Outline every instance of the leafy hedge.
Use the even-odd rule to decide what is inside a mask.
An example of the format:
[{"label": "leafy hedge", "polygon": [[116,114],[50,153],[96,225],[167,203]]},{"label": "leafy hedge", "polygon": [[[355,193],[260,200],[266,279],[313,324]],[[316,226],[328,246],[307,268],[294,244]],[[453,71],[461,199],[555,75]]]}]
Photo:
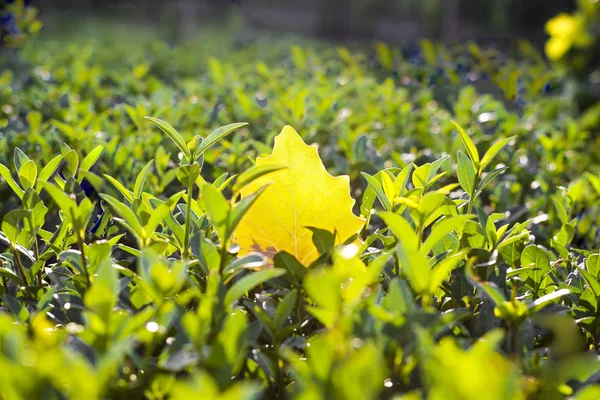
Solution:
[{"label": "leafy hedge", "polygon": [[[564,79],[526,42],[509,53],[472,44],[449,47],[425,41],[414,48],[394,49],[382,44],[363,50],[285,39],[244,42],[213,38],[172,47],[160,41],[132,38],[128,46],[114,32],[94,41],[32,39],[1,77],[0,194],[1,230],[0,398],[257,398],[262,397],[335,398],[597,398],[600,388],[597,384],[600,292],[599,217],[600,179],[597,105],[579,114],[565,91]],[[255,183],[283,180],[279,166],[263,164],[274,138],[289,123],[307,144],[318,143],[318,154],[331,175],[348,174],[355,213],[363,219],[364,229],[349,238],[323,228],[308,230],[317,259],[305,265],[290,252],[244,252],[239,226],[263,194],[242,190]],[[308,199],[338,198],[337,192],[313,193],[304,184]],[[266,227],[264,237],[277,241]],[[334,218],[341,209],[327,208]]]}]

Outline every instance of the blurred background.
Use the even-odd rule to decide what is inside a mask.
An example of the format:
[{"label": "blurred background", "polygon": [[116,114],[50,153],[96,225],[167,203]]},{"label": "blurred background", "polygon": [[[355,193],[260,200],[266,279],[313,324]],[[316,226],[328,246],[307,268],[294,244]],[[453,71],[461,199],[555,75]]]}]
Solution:
[{"label": "blurred background", "polygon": [[544,39],[544,24],[551,17],[561,12],[571,12],[575,7],[574,0],[301,0],[123,0],[46,0],[30,2],[39,9],[46,29],[68,31],[74,25],[88,18],[108,18],[127,23],[151,24],[160,31],[166,40],[180,40],[188,38],[198,29],[209,24],[221,25],[230,22],[232,18],[247,29],[276,32],[291,32],[335,40],[381,40],[391,43],[400,43],[425,37],[449,42],[463,40],[501,40],[514,37],[527,38],[536,43],[542,43]]}]

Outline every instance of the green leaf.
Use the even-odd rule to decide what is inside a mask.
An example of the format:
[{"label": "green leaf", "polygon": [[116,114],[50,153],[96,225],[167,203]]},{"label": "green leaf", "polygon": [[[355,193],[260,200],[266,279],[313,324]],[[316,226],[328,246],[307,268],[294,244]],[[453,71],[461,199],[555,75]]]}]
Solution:
[{"label": "green leaf", "polygon": [[29,161],[30,161],[30,159],[20,148],[16,147],[14,150],[13,163],[14,161],[15,170],[19,171],[21,169],[22,165]]},{"label": "green leaf", "polygon": [[216,188],[221,192],[222,192],[222,189],[228,180],[229,173],[226,172],[222,174],[212,183],[212,186]]},{"label": "green leaf", "polygon": [[506,279],[521,275],[526,271],[532,271],[538,268],[536,267],[520,267],[522,268],[515,269],[510,271],[506,273]]},{"label": "green leaf", "polygon": [[30,316],[30,314],[26,307],[22,305],[20,301],[16,298],[6,293],[2,295],[3,303],[7,305],[8,310],[22,323],[26,323]]},{"label": "green leaf", "polygon": [[547,252],[542,248],[538,246],[534,245],[528,245],[523,251],[521,255],[521,263],[522,267],[528,267],[532,266],[544,269],[550,269],[550,260]]},{"label": "green leaf", "polygon": [[482,227],[478,223],[474,221],[466,221],[463,227],[461,238],[461,246],[469,248],[484,248],[486,241],[485,234]]},{"label": "green leaf", "polygon": [[23,197],[24,192],[21,188],[16,182],[13,178],[8,168],[2,164],[0,164],[0,174],[15,193],[21,200]]},{"label": "green leaf", "polygon": [[554,206],[557,212],[557,214],[561,222],[561,223],[565,224],[569,222],[569,214],[566,207],[565,203],[564,198],[557,193],[552,196]]},{"label": "green leaf", "polygon": [[266,257],[262,253],[254,252],[246,255],[242,257],[236,257],[224,270],[224,272],[229,271],[235,271],[242,268],[247,268],[249,269],[265,267],[267,261]]},{"label": "green leaf", "polygon": [[21,231],[22,227],[19,225],[22,220],[26,225],[31,218],[31,212],[27,210],[17,209],[8,212],[4,217],[0,226],[3,233],[13,246],[17,244],[17,240]]},{"label": "green leaf", "polygon": [[147,223],[144,228],[145,233],[146,237],[150,238],[154,233],[157,228],[165,219],[170,213],[170,207],[166,204],[161,204],[152,212],[150,217]]},{"label": "green leaf", "polygon": [[200,166],[196,162],[192,164],[188,164],[180,166],[177,170],[177,178],[186,188],[193,187],[193,185],[200,173]]},{"label": "green leaf", "polygon": [[90,169],[97,161],[101,155],[104,148],[103,146],[99,145],[90,152],[84,159],[79,167],[78,176],[78,181],[81,182],[83,178],[82,172],[86,172],[90,170]]},{"label": "green leaf", "polygon": [[329,253],[334,246],[335,242],[335,237],[333,233],[326,230],[321,229],[313,227],[305,227],[312,231],[312,240],[320,255]]},{"label": "green leaf", "polygon": [[36,192],[32,190],[26,191],[22,201],[23,205],[23,208],[32,211],[31,220],[33,227],[34,232],[36,235],[39,230],[45,223],[45,217],[47,213],[48,209],[44,204],[40,197]]},{"label": "green leaf", "polygon": [[30,160],[24,163],[19,170],[18,174],[20,183],[24,190],[26,190],[34,187],[37,176],[37,167],[34,161]]},{"label": "green leaf", "polygon": [[534,245],[530,245],[524,249],[521,255],[521,267],[535,267],[535,269],[524,271],[524,275],[530,277],[534,285],[533,287],[535,291],[539,290],[542,281],[550,269],[550,259],[548,253],[541,247]]},{"label": "green leaf", "polygon": [[429,285],[429,294],[434,294],[439,288],[445,280],[447,280],[450,274],[458,265],[462,261],[463,257],[463,252],[453,255],[443,260],[432,270]]},{"label": "green leaf", "polygon": [[496,228],[494,223],[492,219],[479,207],[477,207],[476,210],[478,216],[482,227],[483,227],[486,238],[491,247],[495,248],[498,240]]},{"label": "green leaf", "polygon": [[276,254],[273,259],[274,266],[287,271],[292,279],[294,283],[298,284],[302,281],[305,276],[307,272],[307,268],[302,264],[292,255],[284,251],[281,251]]},{"label": "green leaf", "polygon": [[440,174],[436,174],[446,161],[450,159],[450,156],[446,155],[446,156],[441,157],[434,161],[430,164],[429,173],[427,180],[428,186],[434,178]]},{"label": "green leaf", "polygon": [[234,174],[235,175],[230,176],[219,185],[217,185],[214,183],[213,182],[213,186],[217,187],[218,190],[222,192],[229,186],[229,184],[238,176]]},{"label": "green leaf", "polygon": [[50,195],[53,199],[57,206],[64,211],[69,218],[71,218],[73,214],[77,214],[77,209],[78,207],[76,201],[67,194],[61,189],[55,185],[49,183],[45,183],[44,188]]},{"label": "green leaf", "polygon": [[121,202],[113,197],[105,194],[101,194],[102,199],[108,204],[115,213],[117,217],[122,218],[125,222],[117,220],[123,224],[136,238],[143,245],[143,238],[146,236],[143,228],[139,220],[132,210],[125,204]]},{"label": "green leaf", "polygon": [[477,188],[477,193],[479,193],[494,179],[501,174],[508,170],[508,167],[501,167],[490,172],[485,175],[479,184]]},{"label": "green leaf", "polygon": [[207,136],[200,144],[196,149],[194,153],[196,158],[201,155],[207,150],[219,141],[231,133],[240,128],[248,124],[244,122],[242,123],[235,123],[220,127]]},{"label": "green leaf", "polygon": [[231,305],[240,298],[247,292],[253,289],[259,285],[277,277],[284,275],[286,271],[282,269],[274,269],[276,268],[251,273],[238,281],[230,288],[225,297],[225,304]]},{"label": "green leaf", "polygon": [[506,297],[504,295],[498,287],[494,283],[490,282],[483,282],[478,285],[493,301],[495,305],[499,305],[507,301]]},{"label": "green leaf", "polygon": [[564,288],[548,294],[541,297],[537,299],[532,303],[528,307],[530,314],[536,313],[543,308],[549,303],[563,296],[570,294],[572,292],[568,289]]},{"label": "green leaf", "polygon": [[104,174],[104,176],[131,204],[133,204],[134,198],[133,193],[122,184],[114,178],[108,174]]},{"label": "green leaf", "polygon": [[410,249],[403,241],[399,241],[396,247],[398,257],[402,269],[414,291],[418,294],[425,294],[429,289],[431,280],[431,276],[429,265],[425,257],[415,249]]},{"label": "green leaf", "polygon": [[74,178],[78,168],[79,162],[79,158],[76,152],[72,150],[69,150],[63,155],[64,167],[61,169],[65,179]]},{"label": "green leaf", "polygon": [[380,201],[386,211],[392,211],[393,207],[390,201],[385,194],[383,190],[382,186],[378,180],[374,177],[362,171],[361,174],[367,181],[369,185],[375,192],[377,197]]},{"label": "green leaf", "polygon": [[417,250],[419,240],[413,228],[408,221],[401,216],[390,212],[380,212],[378,214],[398,240],[404,244],[409,250]]},{"label": "green leaf", "polygon": [[414,163],[409,163],[411,164],[406,165],[396,177],[394,184],[394,189],[395,193],[399,196],[403,195],[407,185],[410,181],[410,175],[414,168]]},{"label": "green leaf", "polygon": [[465,192],[472,198],[474,193],[474,188],[476,173],[475,167],[470,159],[463,153],[459,151],[458,154],[458,161],[457,172],[459,183]]},{"label": "green leaf", "polygon": [[135,182],[133,194],[134,194],[134,198],[141,198],[141,197],[146,179],[147,179],[148,173],[154,161],[155,160],[150,160],[144,167],[137,177]]},{"label": "green leaf", "polygon": [[479,154],[475,145],[466,132],[459,124],[454,121],[451,121],[457,130],[466,149],[469,157],[475,166],[478,166],[480,160],[479,158]]},{"label": "green leaf", "polygon": [[455,230],[460,231],[465,222],[475,217],[472,215],[460,215],[455,217],[446,218],[437,223],[433,226],[430,234],[424,243],[420,250],[423,255],[428,255],[430,251],[434,248],[436,244],[443,240],[446,236],[448,234]]},{"label": "green leaf", "polygon": [[511,141],[517,137],[512,135],[511,137],[503,139],[498,140],[492,144],[492,145],[485,154],[481,160],[481,164],[479,169],[479,173],[483,172],[485,168],[489,165],[495,156]]},{"label": "green leaf", "polygon": [[593,276],[582,268],[578,267],[577,267],[580,273],[581,273],[590,289],[592,291],[597,302],[600,301],[600,282]]},{"label": "green leaf", "polygon": [[207,184],[202,187],[202,193],[208,216],[219,236],[222,242],[221,245],[226,247],[227,235],[227,231],[230,208],[229,204],[221,192],[212,186]]},{"label": "green leaf", "polygon": [[282,328],[285,324],[287,319],[291,315],[296,302],[297,296],[297,290],[292,290],[286,294],[277,307],[273,320],[274,325],[276,329]]},{"label": "green leaf", "polygon": [[121,105],[131,120],[135,125],[139,130],[140,128],[140,123],[138,114],[136,109],[130,105],[125,103]]},{"label": "green leaf", "polygon": [[427,220],[433,216],[437,219],[435,216],[439,212],[440,208],[446,201],[446,197],[442,193],[434,192],[429,192],[424,195],[419,202],[418,206],[417,211],[420,214],[418,219],[413,217],[413,219],[418,220],[421,225]]},{"label": "green leaf", "polygon": [[383,307],[387,310],[403,315],[413,313],[416,307],[415,301],[408,285],[406,281],[395,276],[390,282],[387,296],[383,300]]},{"label": "green leaf", "polygon": [[416,167],[412,175],[412,182],[415,188],[423,188],[427,185],[430,175],[431,168],[431,164],[429,163]]},{"label": "green leaf", "polygon": [[85,306],[101,317],[104,321],[108,321],[111,313],[118,300],[118,294],[119,286],[117,269],[114,268],[109,260],[105,260],[99,264],[94,275],[94,283],[90,289],[85,293],[84,300]]},{"label": "green leaf", "polygon": [[308,295],[320,308],[309,308],[309,312],[326,325],[332,325],[339,313],[342,306],[340,286],[340,280],[331,269],[319,268],[310,272],[305,278],[303,284],[305,291]]},{"label": "green leaf", "polygon": [[11,280],[20,285],[23,285],[24,283],[20,276],[19,276],[11,270],[7,268],[3,267],[0,267],[0,276],[7,279]]},{"label": "green leaf", "polygon": [[158,126],[176,145],[179,149],[185,156],[188,161],[192,161],[192,157],[185,141],[183,137],[168,123],[162,120],[148,116],[143,117],[152,122]]},{"label": "green leaf", "polygon": [[393,200],[396,196],[396,194],[394,184],[388,172],[385,171],[381,173],[382,186],[383,192],[384,192],[387,199],[391,199]]},{"label": "green leaf", "polygon": [[600,254],[591,254],[586,261],[586,266],[588,273],[594,277],[594,278],[599,279],[600,275]]},{"label": "green leaf", "polygon": [[53,158],[40,172],[37,179],[36,186],[36,190],[39,194],[42,188],[44,183],[48,181],[48,180],[56,170],[60,164],[64,156],[60,155]]}]

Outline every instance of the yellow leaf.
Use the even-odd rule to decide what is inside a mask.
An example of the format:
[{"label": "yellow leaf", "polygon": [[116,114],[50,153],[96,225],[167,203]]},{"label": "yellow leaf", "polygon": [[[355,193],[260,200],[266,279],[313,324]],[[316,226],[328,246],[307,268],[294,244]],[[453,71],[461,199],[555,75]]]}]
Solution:
[{"label": "yellow leaf", "polygon": [[271,260],[278,251],[286,251],[295,256],[303,265],[308,265],[318,257],[318,252],[312,241],[312,232],[306,227],[315,227],[336,233],[336,244],[341,243],[360,231],[366,221],[352,214],[352,208],[355,202],[350,195],[349,176],[333,177],[327,172],[318,154],[316,147],[307,145],[292,127],[286,125],[276,138],[272,154],[265,158],[257,158],[256,166],[279,165],[287,168],[259,178],[240,191],[244,198],[266,184],[270,184],[245,215],[237,229],[236,235],[240,248],[239,257],[254,251],[261,252]]}]

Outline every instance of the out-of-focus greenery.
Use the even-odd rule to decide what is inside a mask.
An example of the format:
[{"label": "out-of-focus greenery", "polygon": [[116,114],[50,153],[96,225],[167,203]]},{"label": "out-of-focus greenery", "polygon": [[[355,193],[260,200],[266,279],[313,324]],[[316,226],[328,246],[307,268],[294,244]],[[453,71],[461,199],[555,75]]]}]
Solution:
[{"label": "out-of-focus greenery", "polygon": [[[210,35],[172,46],[141,31],[112,29],[91,39],[78,36],[30,39],[0,75],[0,247],[0,399],[61,398],[330,398],[533,399],[598,397],[600,280],[600,176],[599,105],[580,111],[566,90],[569,80],[526,41],[504,49],[467,43],[451,47],[428,41],[398,49],[384,44],[345,47],[294,38]],[[239,186],[269,171],[252,166],[254,158],[271,153],[273,138],[285,124],[293,125],[307,143],[314,143],[329,173],[350,175],[355,211],[367,220],[358,245],[334,245],[333,233],[315,230],[312,238],[321,256],[307,268],[287,252],[276,255],[271,270],[260,253],[237,258],[230,231],[252,203],[238,198]],[[156,119],[163,134],[146,116],[168,121],[175,129]],[[246,120],[247,126],[228,124]]]},{"label": "out-of-focus greenery", "polygon": [[31,6],[29,0],[2,0],[0,3],[0,45],[11,47],[18,47],[22,46],[26,39],[37,34],[42,26],[41,22],[37,17],[37,9]]},{"label": "out-of-focus greenery", "polygon": [[600,8],[596,0],[578,0],[578,10],[571,14],[563,13],[549,20],[546,26],[546,31],[550,37],[546,43],[545,51],[549,59],[555,63],[557,70],[561,73],[566,84],[566,95],[571,97],[574,103],[582,110],[592,106],[600,100]]},{"label": "out-of-focus greenery", "polygon": [[[146,115],[155,115],[177,126],[185,138],[233,121],[251,121],[246,138],[238,136],[208,158],[210,171],[235,173],[249,165],[248,156],[266,153],[266,145],[284,124],[290,124],[300,131],[308,142],[319,142],[327,165],[335,173],[349,173],[360,191],[360,171],[373,172],[391,164],[402,166],[411,161],[430,161],[461,146],[449,121],[452,117],[466,127],[478,145],[485,147],[499,137],[517,135],[514,151],[500,161],[511,168],[511,181],[490,196],[492,206],[513,211],[526,207],[541,211],[549,209],[555,189],[581,178],[584,172],[598,173],[597,130],[598,111],[594,108],[579,116],[567,97],[562,97],[564,83],[530,44],[518,42],[509,57],[508,51],[481,47],[473,43],[449,47],[427,41],[401,50],[381,44],[360,51],[308,42],[303,44],[295,39],[234,40],[226,35],[211,35],[177,46],[146,38],[146,32],[125,42],[120,39],[127,31],[114,31],[99,38],[30,41],[20,54],[25,60],[16,71],[3,71],[2,112],[0,123],[4,124],[0,161],[8,163],[16,146],[44,161],[49,161],[64,141],[77,151],[87,152],[101,143],[111,149],[110,158],[98,166],[101,173],[118,171],[118,179],[127,185],[149,159],[164,159],[170,148],[141,118]],[[159,194],[168,187],[168,182],[157,178],[155,184]]]}]

